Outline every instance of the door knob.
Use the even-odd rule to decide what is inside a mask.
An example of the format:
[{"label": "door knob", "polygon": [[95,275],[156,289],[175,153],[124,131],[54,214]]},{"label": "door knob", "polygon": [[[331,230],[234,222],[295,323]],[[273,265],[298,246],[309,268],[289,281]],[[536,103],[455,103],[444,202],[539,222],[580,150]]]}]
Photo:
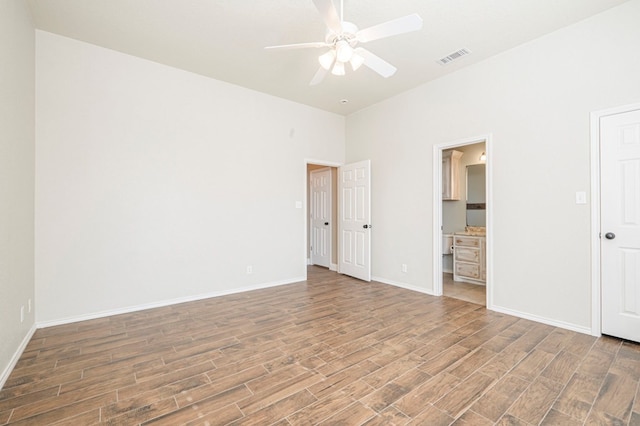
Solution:
[{"label": "door knob", "polygon": [[365,229],[372,228],[372,226],[370,225],[365,224],[364,226],[363,224],[363,228]]},{"label": "door knob", "polygon": [[605,238],[611,240],[615,239],[615,234],[611,232],[609,232],[605,234]]},{"label": "door knob", "polygon": [[329,222],[325,222],[324,225],[329,225]]}]

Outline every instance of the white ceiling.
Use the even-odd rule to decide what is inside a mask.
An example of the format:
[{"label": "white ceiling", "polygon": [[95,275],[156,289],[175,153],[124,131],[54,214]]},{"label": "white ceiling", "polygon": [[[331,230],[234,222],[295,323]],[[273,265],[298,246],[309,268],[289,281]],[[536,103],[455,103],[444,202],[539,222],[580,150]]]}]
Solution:
[{"label": "white ceiling", "polygon": [[[399,68],[395,76],[385,79],[364,66],[355,72],[348,69],[345,77],[328,75],[320,85],[312,86],[308,84],[318,68],[317,58],[325,49],[265,51],[264,46],[325,40],[325,26],[311,0],[28,0],[36,28],[108,48],[340,114],[348,114],[471,64],[625,2],[627,0],[344,0],[344,19],[363,28],[416,12],[424,19],[423,30],[367,43],[366,48]],[[446,66],[437,65],[436,60],[461,48],[471,49],[472,54]],[[340,10],[339,0],[335,0],[336,8]],[[348,98],[348,104],[339,103]]]}]

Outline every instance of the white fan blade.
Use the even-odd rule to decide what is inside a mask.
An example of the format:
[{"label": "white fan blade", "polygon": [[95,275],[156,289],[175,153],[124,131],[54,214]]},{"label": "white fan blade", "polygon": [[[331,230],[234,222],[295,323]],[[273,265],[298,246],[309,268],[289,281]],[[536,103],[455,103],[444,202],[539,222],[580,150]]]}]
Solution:
[{"label": "white fan blade", "polygon": [[382,77],[387,78],[393,75],[397,70],[394,66],[367,50],[363,48],[356,48],[354,52],[364,58],[364,65],[368,67],[382,76]]},{"label": "white fan blade", "polygon": [[422,18],[417,14],[412,14],[376,25],[359,31],[356,35],[357,40],[364,43],[382,38],[409,32],[416,31],[422,28],[423,22]]},{"label": "white fan blade", "polygon": [[331,32],[338,33],[342,33],[342,27],[341,20],[335,7],[332,0],[313,0],[315,5],[326,25]]},{"label": "white fan blade", "polygon": [[310,82],[310,86],[313,86],[318,84],[322,82],[327,73],[327,69],[326,71],[323,67],[320,67]]},{"label": "white fan blade", "polygon": [[307,43],[301,43],[284,45],[268,46],[263,49],[270,50],[285,50],[305,48],[318,48],[330,46],[324,42],[309,42]]}]

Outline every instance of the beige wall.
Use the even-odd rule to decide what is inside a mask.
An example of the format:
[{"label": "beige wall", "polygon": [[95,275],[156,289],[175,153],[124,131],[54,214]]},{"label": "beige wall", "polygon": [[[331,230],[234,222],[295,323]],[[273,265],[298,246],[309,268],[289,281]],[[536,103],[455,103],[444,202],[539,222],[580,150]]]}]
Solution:
[{"label": "beige wall", "polygon": [[[620,105],[640,102],[640,57],[638,53],[640,0],[631,0],[615,8],[466,68],[349,116],[347,120],[347,162],[370,158],[372,162],[373,217],[376,225],[372,234],[373,276],[428,292],[433,291],[433,169],[433,146],[490,134],[493,177],[493,300],[494,308],[587,332],[591,326],[591,263],[599,261],[590,256],[590,205],[575,205],[575,191],[590,191],[590,112]],[[408,273],[401,274],[401,263],[408,264]]]},{"label": "beige wall", "polygon": [[[24,0],[1,0],[0,5],[0,228],[0,388],[3,383],[23,344],[34,324],[34,311],[28,312],[28,299],[35,303],[34,292],[34,155],[35,83],[34,71],[35,49],[34,29]],[[25,310],[24,322],[20,322],[20,309],[23,305]]]},{"label": "beige wall", "polygon": [[[205,77],[37,30],[36,212],[36,288],[39,301],[37,323],[49,324],[301,280],[306,276],[304,209],[295,206],[304,202],[306,179],[305,158],[315,158],[342,164],[345,150],[343,117]],[[247,265],[254,271],[247,275]]]}]

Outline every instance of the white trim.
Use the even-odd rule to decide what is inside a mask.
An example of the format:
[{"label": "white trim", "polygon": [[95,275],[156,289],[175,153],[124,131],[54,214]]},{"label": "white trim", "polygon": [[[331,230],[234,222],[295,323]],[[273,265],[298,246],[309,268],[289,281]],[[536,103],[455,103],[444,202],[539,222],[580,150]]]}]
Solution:
[{"label": "white trim", "polygon": [[597,113],[591,112],[591,162],[591,184],[590,196],[591,202],[591,284],[591,334],[597,336],[601,336],[601,317],[600,278],[600,199],[599,144],[600,140],[599,135],[599,121],[601,116]]},{"label": "white trim", "polygon": [[[328,172],[328,181],[329,185],[328,194],[329,220],[329,242],[328,265],[329,269],[333,258],[333,226],[334,228],[333,219],[333,213],[334,209],[333,202],[333,189],[332,168],[328,166],[312,170],[308,173],[307,184],[310,188],[311,180],[311,176],[315,173],[324,172]],[[313,254],[311,249],[310,254],[309,265],[316,265],[313,262]],[[307,200],[309,207],[313,202],[312,200]],[[306,213],[310,216],[310,211]],[[310,220],[309,216],[306,220]]]},{"label": "white trim", "polygon": [[432,296],[436,296],[433,293],[424,288],[419,287],[408,284],[390,280],[381,277],[377,277],[373,276],[372,281],[393,286],[412,291],[414,291]]},{"label": "white trim", "polygon": [[342,166],[344,163],[333,162],[329,161],[312,159],[304,159],[305,164],[309,164],[336,168]]},{"label": "white trim", "polygon": [[[591,330],[587,327],[534,315],[494,305],[492,310],[501,313],[553,326],[585,334],[591,334]],[[394,281],[379,277],[372,277],[372,280],[381,283],[390,285],[408,290],[415,291],[432,296],[436,296],[434,294],[425,289],[404,283]]]},{"label": "white trim", "polygon": [[[327,268],[331,271],[337,272],[337,264],[335,263],[330,263],[329,268]],[[311,259],[308,259],[308,265],[313,265],[313,262],[312,264]]]},{"label": "white trim", "polygon": [[265,283],[237,289],[215,292],[192,296],[184,297],[128,307],[104,311],[88,314],[47,321],[40,321],[36,323],[37,328],[44,328],[100,318],[127,313],[156,308],[172,305],[228,295],[256,290],[302,282],[306,281],[306,277],[296,277],[290,279]]},{"label": "white trim", "polygon": [[492,135],[488,134],[485,139],[486,169],[486,224],[487,233],[486,234],[485,248],[486,288],[486,308],[490,310],[494,310],[494,287],[493,283],[494,269],[493,257],[494,249],[494,242],[493,209],[494,205],[493,198],[493,144]]},{"label": "white trim", "polygon": [[441,194],[442,182],[442,150],[485,142],[486,157],[486,227],[487,231],[486,238],[486,309],[493,310],[493,226],[493,198],[492,189],[493,185],[492,176],[492,166],[493,150],[492,133],[439,144],[433,146],[433,242],[433,294],[441,297],[443,293],[442,272],[442,198]]},{"label": "white trim", "polygon": [[36,324],[34,323],[23,339],[21,343],[15,352],[9,363],[4,370],[0,376],[0,389],[2,389],[25,349],[37,329]]},{"label": "white trim", "polygon": [[435,145],[433,148],[433,195],[433,229],[432,233],[433,237],[432,245],[433,255],[433,295],[438,296],[443,296],[442,267],[442,243],[443,239],[442,218],[442,145]]},{"label": "white trim", "polygon": [[590,328],[562,321],[547,318],[510,309],[494,305],[492,310],[501,313],[541,323],[552,326],[577,332],[585,334],[592,334]]},{"label": "white trim", "polygon": [[[309,265],[309,259],[307,255],[309,246],[308,235],[309,220],[308,215],[309,196],[308,192],[309,186],[309,176],[308,165],[319,165],[334,168],[340,167],[343,164],[329,161],[304,158],[303,199],[303,238],[304,242],[303,247],[303,256],[302,258],[305,263],[304,266],[304,280],[307,280],[307,265]],[[338,234],[338,241],[335,243],[338,244],[339,238]]]},{"label": "white trim", "polygon": [[590,145],[591,159],[590,163],[591,187],[590,195],[591,201],[591,294],[591,329],[590,334],[597,336],[601,336],[601,252],[600,235],[601,231],[600,204],[600,119],[606,116],[638,110],[640,110],[640,103],[637,103],[591,112],[590,116],[591,138]]}]

